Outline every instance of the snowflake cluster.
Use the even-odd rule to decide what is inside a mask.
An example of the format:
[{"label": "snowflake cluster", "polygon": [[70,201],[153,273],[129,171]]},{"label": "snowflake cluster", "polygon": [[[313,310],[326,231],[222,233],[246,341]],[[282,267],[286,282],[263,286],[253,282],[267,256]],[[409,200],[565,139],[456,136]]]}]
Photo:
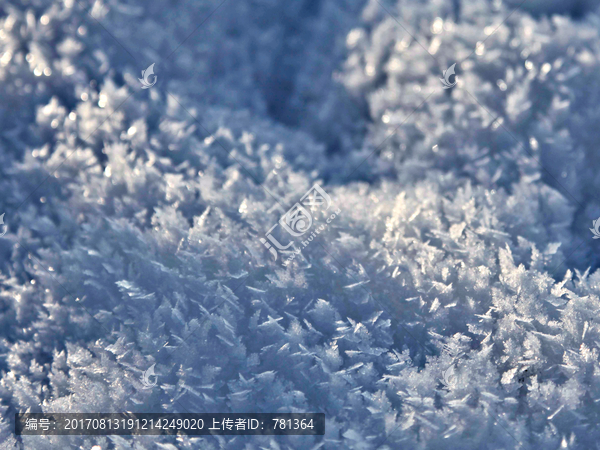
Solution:
[{"label": "snowflake cluster", "polygon": [[[0,8],[0,211],[9,230],[0,240],[0,449],[241,449],[590,449],[600,438],[600,279],[598,251],[588,227],[600,213],[597,143],[600,139],[600,17],[592,0],[568,7],[559,2],[534,2],[520,9],[515,2],[388,0],[325,2],[90,1],[8,0]],[[325,436],[217,436],[184,438],[141,436],[13,436],[16,412],[125,412],[324,412],[327,418]],[[260,238],[317,182],[341,213],[286,267],[263,247]],[[142,91],[138,80],[141,71],[156,60],[157,85]],[[443,90],[441,72],[456,62],[456,87]],[[139,376],[154,364],[157,385],[145,388]],[[312,226],[324,224],[330,212],[315,207]]]}]

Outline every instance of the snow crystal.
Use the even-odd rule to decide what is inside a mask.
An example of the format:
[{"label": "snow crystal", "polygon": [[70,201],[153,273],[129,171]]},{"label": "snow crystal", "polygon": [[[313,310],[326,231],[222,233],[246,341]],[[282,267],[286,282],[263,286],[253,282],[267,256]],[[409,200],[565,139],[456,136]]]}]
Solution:
[{"label": "snow crystal", "polygon": [[[600,95],[600,15],[597,2],[361,0],[338,2],[117,2],[9,2],[0,9],[0,181],[4,219],[0,247],[0,448],[153,449],[407,449],[592,448],[600,437],[596,426],[600,393],[600,259],[592,223],[600,214],[597,142]],[[14,414],[28,412],[323,412],[326,416],[326,436],[213,436],[191,437],[116,436],[14,436]],[[316,184],[331,198],[331,210],[310,209],[311,218],[321,224],[335,211],[335,220],[284,267],[259,240]],[[143,90],[138,77],[153,63],[157,84]],[[154,366],[157,385],[147,390],[139,376]],[[456,64],[455,86],[444,90],[443,71]]]}]

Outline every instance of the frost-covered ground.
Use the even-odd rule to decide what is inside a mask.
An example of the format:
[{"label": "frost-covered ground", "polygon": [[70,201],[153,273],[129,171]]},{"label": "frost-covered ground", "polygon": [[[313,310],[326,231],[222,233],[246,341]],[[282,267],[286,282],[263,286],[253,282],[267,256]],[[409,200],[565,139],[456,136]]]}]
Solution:
[{"label": "frost-covered ground", "polygon": [[[157,0],[3,0],[0,4],[0,208],[4,222],[0,244],[0,449],[238,449],[242,450],[331,449],[600,449],[600,244],[590,229],[600,214],[600,16],[597,0],[454,0]],[[327,419],[325,437],[15,437],[13,420],[17,412],[325,412]],[[313,240],[302,249],[308,233],[294,239],[302,252],[284,267],[290,253],[276,252],[266,233],[317,183],[331,202],[311,208]],[[138,79],[152,63],[157,83],[145,90]],[[146,390],[139,377],[154,364],[157,386]],[[279,225],[271,236],[285,246],[292,237]],[[442,72],[455,64],[456,75],[444,90]],[[260,239],[271,243],[276,260]]]}]

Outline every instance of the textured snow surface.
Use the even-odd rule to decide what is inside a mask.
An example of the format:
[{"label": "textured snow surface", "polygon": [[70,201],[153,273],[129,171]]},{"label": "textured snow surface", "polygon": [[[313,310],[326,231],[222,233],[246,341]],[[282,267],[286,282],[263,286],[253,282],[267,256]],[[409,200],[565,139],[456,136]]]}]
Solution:
[{"label": "textured snow surface", "polygon": [[[355,449],[595,449],[600,441],[600,245],[589,229],[600,214],[600,18],[597,1],[527,1],[439,0],[218,0],[2,1],[0,5],[0,205],[8,231],[0,241],[0,449],[210,449]],[[13,433],[15,412],[325,412],[327,419],[325,437],[222,436],[218,437],[16,437]],[[273,258],[259,240],[316,182],[326,191],[339,215],[287,268]],[[154,62],[157,84],[141,90],[140,73]],[[443,90],[441,72],[456,62],[456,87]],[[158,386],[144,390],[139,376],[154,363]],[[315,209],[312,221],[323,224],[331,212]]]}]

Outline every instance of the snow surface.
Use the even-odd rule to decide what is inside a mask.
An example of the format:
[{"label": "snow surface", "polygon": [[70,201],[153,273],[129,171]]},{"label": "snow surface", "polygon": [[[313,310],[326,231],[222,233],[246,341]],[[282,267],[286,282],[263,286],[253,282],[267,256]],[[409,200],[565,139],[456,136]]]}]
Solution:
[{"label": "snow surface", "polygon": [[[600,213],[600,15],[597,1],[369,0],[175,0],[171,1],[3,0],[0,4],[0,208],[8,231],[0,240],[0,449],[215,449],[265,450],[306,449],[595,449],[600,441],[600,252],[590,228]],[[14,437],[14,415],[18,412],[124,412],[325,412],[327,419],[325,437],[86,437]],[[288,267],[273,259],[259,239],[317,182],[342,212]],[[158,381],[156,388],[144,389],[138,378],[154,363]],[[142,90],[140,73],[154,62],[157,84]],[[443,89],[441,72],[456,62],[456,87]],[[312,220],[323,224],[330,212],[316,208]]]}]

